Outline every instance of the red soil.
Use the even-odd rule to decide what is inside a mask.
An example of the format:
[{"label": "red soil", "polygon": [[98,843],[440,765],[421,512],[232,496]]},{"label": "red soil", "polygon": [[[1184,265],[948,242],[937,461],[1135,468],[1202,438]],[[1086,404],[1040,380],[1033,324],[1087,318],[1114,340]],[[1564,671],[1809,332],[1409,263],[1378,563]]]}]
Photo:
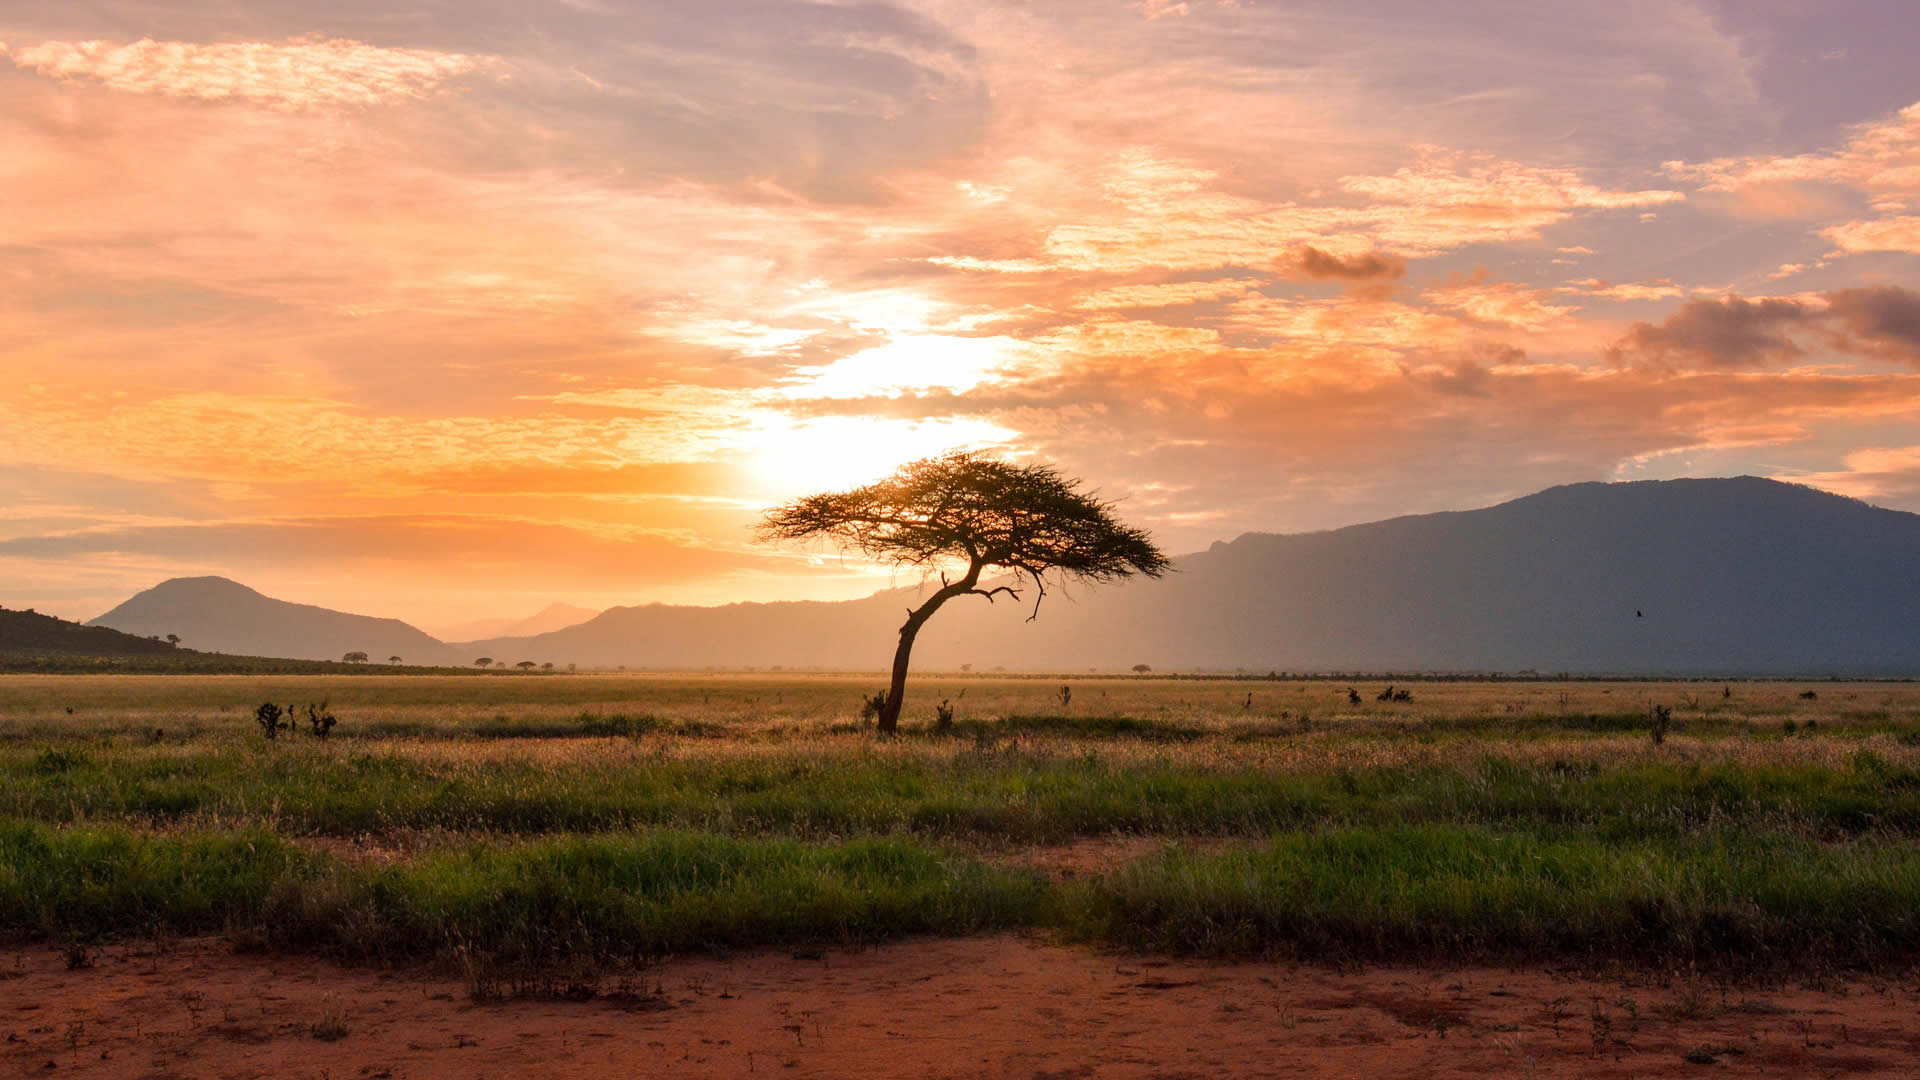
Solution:
[{"label": "red soil", "polygon": [[682,1077],[1128,1077],[1397,1077],[1920,1076],[1919,988],[1865,981],[1762,991],[1719,988],[1710,984],[1596,981],[1505,969],[1374,968],[1348,973],[1284,964],[1212,964],[1117,955],[1000,936],[805,955],[766,953],[676,959],[637,974],[621,995],[608,979],[590,1001],[522,1000],[476,1005],[462,980],[352,969],[298,957],[238,955],[216,942],[100,951],[92,967],[69,971],[60,953],[34,949],[0,965],[0,1076],[181,1078]]}]

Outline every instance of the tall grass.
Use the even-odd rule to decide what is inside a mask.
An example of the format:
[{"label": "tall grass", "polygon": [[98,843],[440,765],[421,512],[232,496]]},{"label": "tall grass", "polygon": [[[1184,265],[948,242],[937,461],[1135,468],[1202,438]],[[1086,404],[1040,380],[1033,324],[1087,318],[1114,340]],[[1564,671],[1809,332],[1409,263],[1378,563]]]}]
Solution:
[{"label": "tall grass", "polygon": [[1175,847],[1093,879],[1060,884],[898,838],[815,844],[680,832],[582,836],[465,847],[379,867],[308,853],[267,832],[158,836],[115,827],[64,829],[13,822],[0,824],[0,936],[66,939],[220,930],[359,960],[465,959],[490,965],[567,966],[716,946],[869,941],[909,934],[959,934],[1024,927],[1056,930],[1073,939],[1173,952],[1373,960],[1602,959],[1749,971],[1808,964],[1897,967],[1920,957],[1920,854],[1909,845],[1870,841],[1828,846],[1797,835],[1712,830],[1690,839],[1625,843],[1452,825],[1360,827],[1280,834],[1249,848],[1198,852]]},{"label": "tall grass", "polygon": [[1037,879],[899,839],[810,845],[788,840],[749,840],[679,832],[558,838],[491,847],[476,844],[389,867],[361,866],[303,850],[270,833],[258,831],[167,836],[114,827],[56,829],[32,823],[0,822],[0,936],[63,938],[231,930],[356,958],[390,960],[480,953],[495,961],[518,963],[644,955],[706,946],[867,940],[912,933],[956,934],[1037,923],[1046,896]]},{"label": "tall grass", "polygon": [[1887,746],[1795,760],[1777,753],[1593,755],[1574,745],[1553,756],[1489,754],[1469,748],[1409,764],[1345,765],[1338,753],[1307,759],[1245,760],[1232,752],[1141,751],[1141,747],[1073,753],[970,746],[876,748],[864,741],[746,753],[724,740],[679,740],[650,748],[625,741],[576,743],[570,755],[429,753],[352,742],[272,744],[257,739],[186,747],[85,743],[0,748],[0,815],[55,822],[122,822],[158,826],[255,825],[295,835],[361,836],[399,830],[525,834],[651,827],[818,838],[899,833],[1009,843],[1051,842],[1103,833],[1244,836],[1294,829],[1411,822],[1590,830],[1613,840],[1684,835],[1705,825],[1737,825],[1829,835],[1920,834],[1920,766],[1906,747]]},{"label": "tall grass", "polygon": [[[1812,700],[1791,685],[1576,684],[1418,683],[1414,702],[1349,704],[1344,683],[1078,680],[1067,708],[1056,680],[924,679],[925,700],[956,707],[950,733],[930,733],[931,715],[909,717],[904,737],[878,742],[851,719],[868,677],[403,678],[0,677],[0,937],[220,932],[367,959],[457,957],[530,966],[682,949],[1030,927],[1135,947],[1224,954],[1277,953],[1326,957],[1636,957],[1657,963],[1764,966],[1821,957],[1851,964],[1919,961],[1920,686],[1822,683]],[[1008,850],[1118,833],[1166,838],[1170,849],[1107,874],[1060,885],[1003,865]],[[332,739],[258,738],[254,706],[327,700],[342,722]],[[1674,707],[1675,730],[1657,747],[1643,730],[1646,703]],[[353,855],[361,842],[401,855],[383,862]]]},{"label": "tall grass", "polygon": [[1229,955],[1276,953],[1318,958],[1384,960],[1426,958],[1527,960],[1600,958],[1710,967],[1767,968],[1807,963],[1903,966],[1920,952],[1920,853],[1905,844],[1863,843],[1835,847],[1793,835],[1714,830],[1683,840],[1610,844],[1586,837],[1548,837],[1452,824],[1285,834],[1260,847],[1221,853],[1168,852],[1133,864],[1099,881],[1070,887],[1062,905],[1064,926],[1076,937],[1156,950]]}]

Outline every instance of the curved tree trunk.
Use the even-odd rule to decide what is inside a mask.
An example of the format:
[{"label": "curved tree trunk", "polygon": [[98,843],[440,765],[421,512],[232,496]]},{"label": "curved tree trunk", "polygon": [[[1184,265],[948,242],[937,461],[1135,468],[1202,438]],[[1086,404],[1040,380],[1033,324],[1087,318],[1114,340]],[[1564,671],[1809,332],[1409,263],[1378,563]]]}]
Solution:
[{"label": "curved tree trunk", "polygon": [[920,624],[925,621],[922,613],[931,614],[925,607],[911,615],[906,623],[902,626],[892,668],[891,679],[884,704],[879,714],[877,723],[878,731],[883,734],[895,733],[903,702],[904,689],[909,666],[911,649]]},{"label": "curved tree trunk", "polygon": [[975,564],[962,579],[946,584],[919,608],[911,610],[899,633],[899,641],[893,663],[890,683],[883,706],[878,714],[877,729],[882,734],[896,733],[904,696],[904,689],[914,640],[920,628],[935,611],[950,598],[974,591],[981,568]]}]

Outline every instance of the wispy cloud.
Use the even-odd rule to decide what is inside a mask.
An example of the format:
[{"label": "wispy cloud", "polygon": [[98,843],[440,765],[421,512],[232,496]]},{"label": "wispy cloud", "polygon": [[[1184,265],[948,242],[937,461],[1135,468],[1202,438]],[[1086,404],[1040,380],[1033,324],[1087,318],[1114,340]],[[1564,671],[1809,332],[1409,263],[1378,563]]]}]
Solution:
[{"label": "wispy cloud", "polygon": [[10,50],[0,46],[18,68],[56,79],[95,82],[118,92],[256,105],[280,111],[371,107],[430,97],[451,80],[495,64],[498,58],[416,49],[383,48],[348,40],[297,39],[283,42],[200,43],[143,39],[129,43],[51,41]]},{"label": "wispy cloud", "polygon": [[[318,537],[376,537],[392,559],[340,538],[369,589],[427,589],[461,605],[463,561],[526,583],[577,581],[543,562],[589,565],[618,599],[846,594],[876,580],[863,570],[814,568],[746,548],[747,524],[768,500],[873,474],[910,455],[966,444],[1052,461],[1098,482],[1178,550],[1248,529],[1296,529],[1482,502],[1553,483],[1666,467],[1832,474],[1920,414],[1913,303],[1916,109],[1890,113],[1908,73],[1849,42],[1850,82],[1781,100],[1763,42],[1785,40],[1764,10],[1681,3],[1589,11],[1302,3],[960,2],[467,5],[156,0],[131,38],[109,5],[43,5],[1,16],[0,357],[0,493],[1,589],[44,590],[64,573],[95,597],[174,569],[245,571],[299,585],[273,554],[299,550],[305,580],[326,573]],[[720,567],[683,556],[704,546],[733,560]],[[1801,291],[1764,296],[1774,274]]]}]

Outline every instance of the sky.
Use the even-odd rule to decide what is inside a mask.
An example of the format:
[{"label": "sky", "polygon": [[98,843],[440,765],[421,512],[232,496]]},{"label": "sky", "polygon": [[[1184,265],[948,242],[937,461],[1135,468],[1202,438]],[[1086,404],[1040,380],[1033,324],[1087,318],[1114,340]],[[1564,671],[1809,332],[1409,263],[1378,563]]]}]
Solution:
[{"label": "sky", "polygon": [[166,577],[220,573],[277,597],[437,626],[546,606],[848,598],[908,579],[836,552],[757,546],[750,526],[777,501],[869,481],[912,459],[960,446],[1059,465],[1176,553],[1252,531],[1293,532],[1494,503],[1567,482],[1752,474],[1799,481],[1899,509],[1920,510],[1920,30],[1908,0],[1540,3],[1535,0],[702,0],[331,0],[0,0],[0,604],[87,619]]}]

